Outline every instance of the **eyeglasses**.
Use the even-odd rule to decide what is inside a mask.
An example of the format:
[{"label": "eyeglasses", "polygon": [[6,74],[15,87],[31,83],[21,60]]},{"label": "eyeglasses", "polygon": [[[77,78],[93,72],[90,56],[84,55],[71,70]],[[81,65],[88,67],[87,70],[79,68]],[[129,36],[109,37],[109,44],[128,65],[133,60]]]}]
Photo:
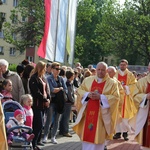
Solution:
[{"label": "eyeglasses", "polygon": [[57,71],[60,70],[62,69],[60,68],[53,68],[56,69]]}]

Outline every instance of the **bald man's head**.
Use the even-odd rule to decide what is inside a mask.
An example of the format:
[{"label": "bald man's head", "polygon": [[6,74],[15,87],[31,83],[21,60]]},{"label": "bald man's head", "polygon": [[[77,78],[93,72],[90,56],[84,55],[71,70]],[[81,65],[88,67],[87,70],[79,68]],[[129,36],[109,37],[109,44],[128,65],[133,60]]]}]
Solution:
[{"label": "bald man's head", "polygon": [[116,72],[116,68],[112,66],[109,66],[107,70],[108,75],[109,73],[110,78],[113,78],[115,76]]},{"label": "bald man's head", "polygon": [[104,62],[99,62],[97,65],[96,69],[97,75],[99,78],[104,78],[107,72],[107,67],[108,67],[106,63]]}]

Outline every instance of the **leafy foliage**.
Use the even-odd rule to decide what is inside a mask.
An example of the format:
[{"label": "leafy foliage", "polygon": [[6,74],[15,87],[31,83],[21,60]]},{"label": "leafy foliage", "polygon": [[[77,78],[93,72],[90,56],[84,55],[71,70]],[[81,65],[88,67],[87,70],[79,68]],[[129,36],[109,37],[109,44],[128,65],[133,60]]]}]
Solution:
[{"label": "leafy foliage", "polygon": [[[32,45],[32,46],[39,45],[40,42],[43,34],[44,18],[44,12],[43,1],[41,0],[32,0],[34,1],[28,0],[20,0],[19,3],[19,4],[15,9],[11,11],[11,15],[10,17],[11,21],[4,24],[4,33],[5,39],[7,42],[15,45],[17,50],[23,51],[28,47]],[[22,19],[25,19],[25,21],[22,21]]]},{"label": "leafy foliage", "polygon": [[149,26],[150,22],[150,17],[149,13],[150,7],[149,2],[150,4],[150,0],[133,0],[135,1],[126,2],[123,8],[122,8],[116,3],[115,5],[110,2],[103,7],[103,16],[102,21],[101,23],[97,25],[96,33],[100,35],[96,38],[96,42],[100,45],[107,51],[107,50],[111,50],[113,54],[114,54],[120,58],[124,58],[128,59],[129,63],[134,65],[135,64],[143,64],[147,65],[150,60],[150,30]]},{"label": "leafy foliage", "polygon": [[15,71],[16,73],[16,69],[17,65],[15,64],[11,64],[13,65],[9,65],[8,69],[12,71]]},{"label": "leafy foliage", "polygon": [[101,20],[101,7],[103,3],[103,1],[101,0],[82,0],[78,2],[77,19],[77,27],[76,32],[75,51],[75,57],[79,59],[83,66],[87,66],[89,64],[95,64],[100,60],[102,59],[103,53],[101,46],[94,43],[94,40],[96,37],[97,36],[95,32],[96,24],[100,22]]}]

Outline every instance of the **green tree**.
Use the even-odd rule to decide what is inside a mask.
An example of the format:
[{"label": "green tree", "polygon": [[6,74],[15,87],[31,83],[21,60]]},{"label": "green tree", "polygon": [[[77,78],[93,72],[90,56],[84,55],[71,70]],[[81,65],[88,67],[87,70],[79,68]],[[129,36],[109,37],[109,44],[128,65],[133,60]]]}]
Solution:
[{"label": "green tree", "polygon": [[78,2],[77,21],[76,35],[75,48],[75,58],[79,58],[78,59],[81,63],[83,66],[87,66],[89,64],[96,64],[100,59],[101,61],[104,55],[104,51],[102,51],[101,46],[96,44],[95,43],[94,41],[97,35],[95,32],[96,26],[97,24],[101,22],[101,7],[103,3],[103,0],[82,0]]},{"label": "green tree", "polygon": [[135,0],[131,2],[126,1],[125,5],[121,8],[117,3],[113,3],[110,1],[109,3],[105,3],[105,7],[103,7],[103,14],[102,21],[101,23],[97,25],[96,33],[99,35],[95,41],[97,44],[101,45],[103,49],[108,50],[109,50],[109,54],[113,54],[117,56],[118,56],[119,59],[124,58],[128,59],[129,63],[134,65],[135,64],[143,64],[147,65],[148,61],[150,61],[150,30],[149,26],[150,22],[150,11],[149,13],[150,7],[150,0]]},{"label": "green tree", "polygon": [[[6,22],[4,25],[4,33],[5,39],[7,42],[15,45],[17,50],[23,51],[28,47],[31,45],[34,46],[39,44],[43,35],[44,19],[44,11],[43,0],[32,0],[34,1],[28,0],[19,0],[19,4],[16,8],[11,11],[11,17],[10,15],[11,22]],[[25,19],[25,21],[20,20],[22,19]]]}]

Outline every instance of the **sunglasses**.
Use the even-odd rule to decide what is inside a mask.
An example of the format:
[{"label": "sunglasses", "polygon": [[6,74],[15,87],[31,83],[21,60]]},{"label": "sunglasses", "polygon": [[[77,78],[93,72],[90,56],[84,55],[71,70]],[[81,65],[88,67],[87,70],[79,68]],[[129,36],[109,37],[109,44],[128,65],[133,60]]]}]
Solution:
[{"label": "sunglasses", "polygon": [[62,69],[60,68],[53,68],[56,69],[57,71],[60,70]]}]

